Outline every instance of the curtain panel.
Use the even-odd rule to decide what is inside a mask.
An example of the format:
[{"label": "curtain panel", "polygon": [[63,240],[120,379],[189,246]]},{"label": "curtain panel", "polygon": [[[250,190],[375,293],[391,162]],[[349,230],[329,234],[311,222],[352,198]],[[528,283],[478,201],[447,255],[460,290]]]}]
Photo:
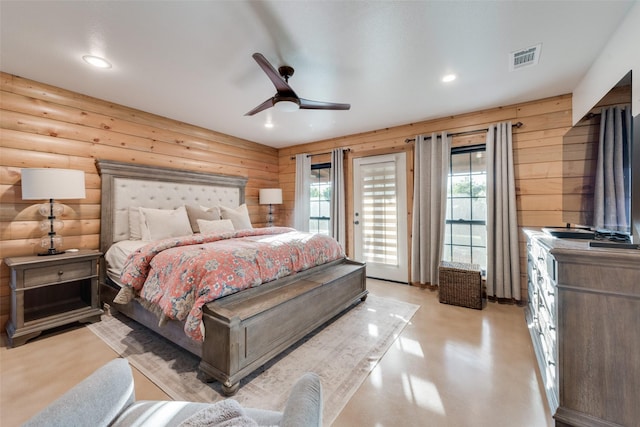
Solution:
[{"label": "curtain panel", "polygon": [[487,171],[487,295],[502,298],[521,300],[520,281],[520,266],[514,168],[513,163],[512,130],[511,121],[489,126],[486,139]]},{"label": "curtain panel", "polygon": [[331,180],[332,184],[331,201],[331,215],[330,219],[331,227],[331,234],[338,242],[344,250],[346,242],[346,223],[344,169],[344,156],[342,147],[332,150],[331,157]]},{"label": "curtain panel", "polygon": [[300,231],[309,231],[310,209],[310,192],[311,158],[305,153],[296,155],[295,197],[294,214],[294,228]]},{"label": "curtain panel", "polygon": [[627,232],[630,230],[629,205],[630,197],[631,127],[632,117],[630,108],[611,107],[601,109],[601,116],[594,196],[594,224],[595,228]]},{"label": "curtain panel", "polygon": [[450,160],[451,138],[445,131],[441,134],[433,133],[429,136],[425,135],[416,135],[414,150],[414,184],[412,229],[411,282],[418,284],[438,285],[438,267],[443,255],[447,196],[447,188]]}]

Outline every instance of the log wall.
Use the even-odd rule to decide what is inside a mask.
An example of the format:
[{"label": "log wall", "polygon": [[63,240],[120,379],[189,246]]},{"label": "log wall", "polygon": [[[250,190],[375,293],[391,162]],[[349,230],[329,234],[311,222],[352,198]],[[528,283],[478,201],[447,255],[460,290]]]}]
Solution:
[{"label": "log wall", "polygon": [[[37,253],[41,233],[37,225],[41,218],[32,202],[21,200],[20,169],[26,167],[53,167],[82,169],[86,173],[87,199],[65,202],[64,226],[65,247],[98,248],[100,224],[100,180],[94,161],[98,158],[243,176],[248,178],[247,199],[252,221],[257,226],[263,226],[267,208],[258,204],[258,188],[279,187],[283,189],[283,204],[274,212],[277,225],[293,225],[295,162],[291,157],[299,153],[323,153],[339,147],[350,149],[345,158],[347,189],[347,216],[352,217],[351,166],[353,158],[402,151],[407,152],[409,226],[411,221],[413,182],[413,144],[404,141],[419,134],[443,131],[460,132],[486,128],[489,124],[507,120],[523,122],[523,127],[514,130],[514,139],[518,216],[519,227],[538,227],[563,224],[563,206],[580,201],[571,195],[582,186],[583,177],[593,174],[584,155],[573,154],[565,148],[564,136],[571,128],[571,95],[563,95],[531,102],[388,128],[285,148],[280,150],[122,106],[2,73],[0,97],[0,145],[2,152],[0,159],[0,258]],[[6,323],[9,305],[8,270],[3,262],[0,266],[0,323]],[[454,137],[454,146],[470,145],[484,142],[484,134]],[[526,296],[524,237],[521,233],[522,296]],[[313,157],[313,163],[330,161],[328,154]],[[353,243],[348,241],[347,253],[353,254]],[[347,220],[347,236],[352,232],[351,222]],[[579,154],[589,147],[575,148]]]},{"label": "log wall", "polygon": [[[38,246],[42,235],[38,225],[42,218],[37,211],[36,202],[21,200],[20,168],[49,167],[79,169],[85,171],[86,199],[61,201],[65,207],[62,217],[65,226],[60,233],[64,239],[64,247],[99,249],[101,181],[96,169],[95,159],[103,159],[247,177],[246,200],[254,226],[265,226],[267,207],[258,204],[258,188],[278,187],[278,157],[276,149],[255,143],[39,83],[0,72],[0,258],[31,255],[40,251]],[[3,261],[0,265],[0,325],[6,325],[9,309],[9,273]]]}]

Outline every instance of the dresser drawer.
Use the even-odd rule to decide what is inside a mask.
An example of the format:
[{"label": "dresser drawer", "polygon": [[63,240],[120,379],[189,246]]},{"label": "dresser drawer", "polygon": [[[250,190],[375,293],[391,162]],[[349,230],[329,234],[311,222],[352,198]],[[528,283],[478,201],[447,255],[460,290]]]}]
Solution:
[{"label": "dresser drawer", "polygon": [[548,358],[556,360],[557,356],[557,347],[556,330],[555,326],[551,324],[548,315],[545,311],[541,311],[539,320],[540,328],[541,339],[545,342],[545,348],[547,349],[549,357]]},{"label": "dresser drawer", "polygon": [[79,279],[92,277],[97,274],[93,267],[95,265],[91,260],[83,261],[43,267],[24,269],[23,284],[25,288],[49,284],[60,283]]},{"label": "dresser drawer", "polygon": [[551,316],[553,323],[557,322],[556,321],[556,300],[555,295],[556,289],[553,288],[551,284],[547,281],[544,286],[540,289],[540,296],[539,294],[540,301]]}]

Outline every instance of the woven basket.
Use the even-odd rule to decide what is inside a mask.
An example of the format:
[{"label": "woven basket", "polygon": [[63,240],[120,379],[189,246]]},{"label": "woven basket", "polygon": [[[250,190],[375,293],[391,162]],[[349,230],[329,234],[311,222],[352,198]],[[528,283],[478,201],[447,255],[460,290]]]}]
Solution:
[{"label": "woven basket", "polygon": [[441,261],[439,268],[439,299],[440,303],[450,304],[460,306],[477,309],[482,309],[486,304],[486,299],[483,294],[481,272],[479,265],[475,264]]}]

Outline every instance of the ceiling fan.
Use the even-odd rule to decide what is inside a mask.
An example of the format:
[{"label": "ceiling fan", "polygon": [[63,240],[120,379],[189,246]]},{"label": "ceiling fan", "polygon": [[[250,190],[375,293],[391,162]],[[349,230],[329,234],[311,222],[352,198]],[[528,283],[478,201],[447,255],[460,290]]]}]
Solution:
[{"label": "ceiling fan", "polygon": [[284,111],[293,111],[299,109],[332,110],[350,110],[350,104],[315,101],[298,97],[291,87],[288,83],[288,79],[294,74],[294,69],[289,66],[282,66],[278,68],[278,72],[261,53],[254,53],[252,56],[267,75],[276,88],[277,92],[275,95],[245,114],[245,116],[251,116],[259,112],[272,107]]}]

